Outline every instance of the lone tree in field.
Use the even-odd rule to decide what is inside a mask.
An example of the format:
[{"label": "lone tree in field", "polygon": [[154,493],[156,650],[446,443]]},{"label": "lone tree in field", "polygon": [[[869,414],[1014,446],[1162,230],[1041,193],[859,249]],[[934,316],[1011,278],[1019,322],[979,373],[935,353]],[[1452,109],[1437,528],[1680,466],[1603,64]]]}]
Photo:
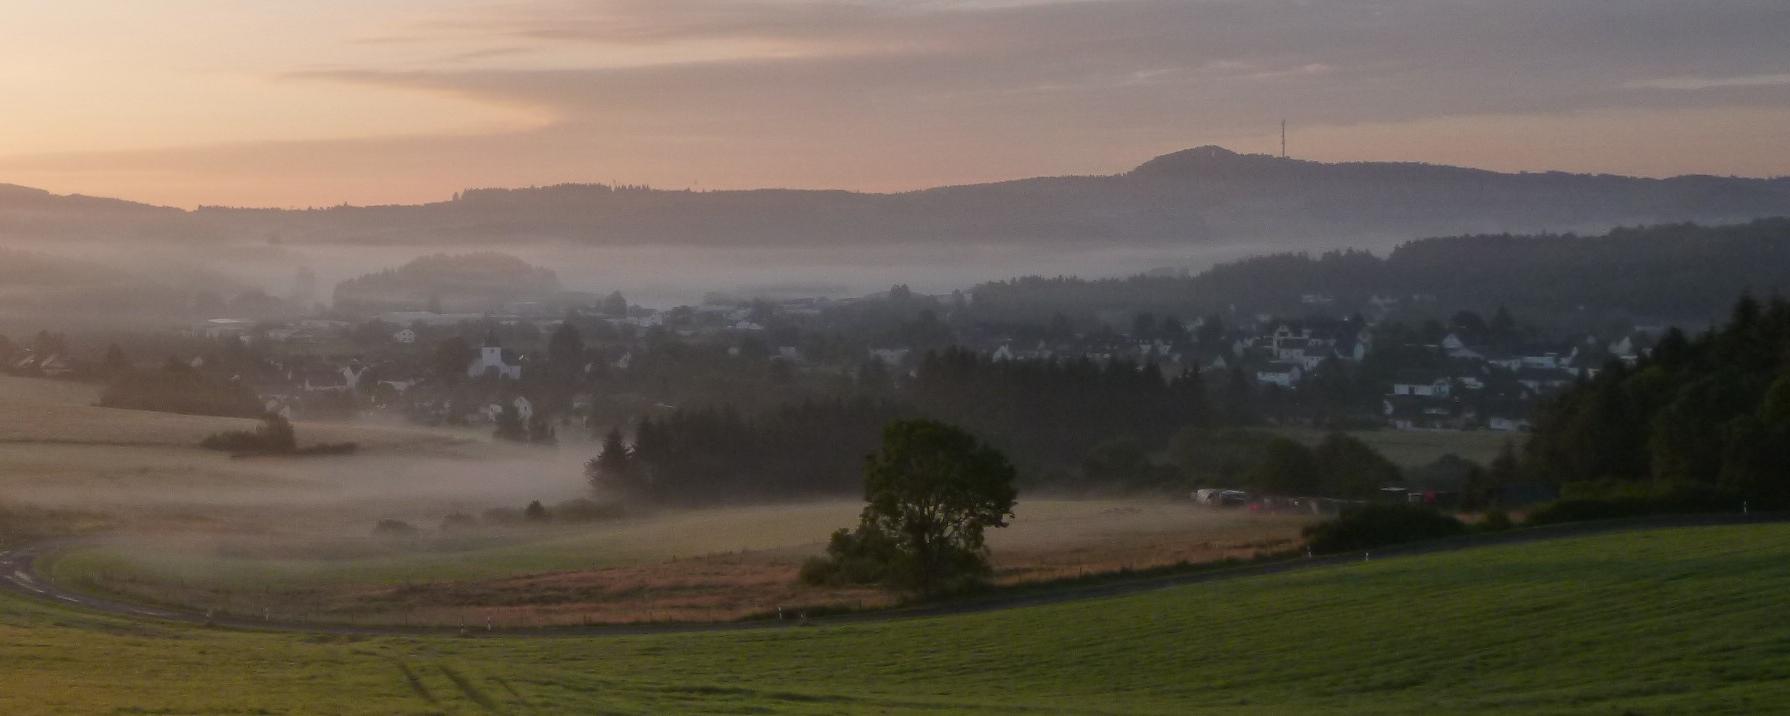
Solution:
[{"label": "lone tree in field", "polygon": [[619,427],[613,427],[604,435],[601,452],[586,463],[585,472],[586,478],[593,490],[602,491],[606,489],[618,491],[633,496],[640,496],[646,489],[641,479],[636,452],[628,446]]},{"label": "lone tree in field", "polygon": [[856,531],[840,530],[833,535],[826,559],[805,564],[802,577],[809,582],[879,582],[927,593],[942,591],[988,573],[984,535],[985,528],[1006,526],[1016,500],[1015,470],[1004,455],[961,429],[933,421],[913,420],[890,423],[884,430],[882,449],[868,458],[865,469],[866,504]]}]

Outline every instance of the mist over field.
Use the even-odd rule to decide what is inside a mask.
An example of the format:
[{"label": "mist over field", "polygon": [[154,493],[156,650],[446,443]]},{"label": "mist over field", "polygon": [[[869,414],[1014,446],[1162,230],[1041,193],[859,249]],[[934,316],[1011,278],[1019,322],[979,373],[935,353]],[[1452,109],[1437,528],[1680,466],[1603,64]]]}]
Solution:
[{"label": "mist over field", "polygon": [[0,1],[0,714],[1119,713],[1557,714],[1771,713],[1790,705],[1783,595],[1790,584],[1790,6],[1782,0],[1576,2],[1482,0],[413,0]]}]

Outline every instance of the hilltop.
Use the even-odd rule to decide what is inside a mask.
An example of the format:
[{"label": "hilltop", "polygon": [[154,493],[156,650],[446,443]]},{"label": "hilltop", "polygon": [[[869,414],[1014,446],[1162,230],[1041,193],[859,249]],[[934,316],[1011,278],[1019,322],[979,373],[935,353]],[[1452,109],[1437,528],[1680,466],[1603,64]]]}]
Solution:
[{"label": "hilltop", "polygon": [[771,189],[699,192],[588,184],[512,189],[468,189],[448,201],[424,204],[291,210],[208,207],[188,211],[12,188],[0,192],[0,238],[26,239],[152,237],[372,244],[425,244],[548,241],[598,245],[661,244],[731,246],[776,246],[956,242],[1129,246],[1211,241],[1253,241],[1269,246],[1320,241],[1342,245],[1413,236],[1492,232],[1599,231],[1618,225],[1690,221],[1719,222],[1790,213],[1790,179],[1685,176],[1661,179],[1556,172],[1512,173],[1417,163],[1363,162],[1330,163],[1233,152],[1217,146],[1202,146],[1157,157],[1121,174],[1033,178],[887,194],[824,190]]}]

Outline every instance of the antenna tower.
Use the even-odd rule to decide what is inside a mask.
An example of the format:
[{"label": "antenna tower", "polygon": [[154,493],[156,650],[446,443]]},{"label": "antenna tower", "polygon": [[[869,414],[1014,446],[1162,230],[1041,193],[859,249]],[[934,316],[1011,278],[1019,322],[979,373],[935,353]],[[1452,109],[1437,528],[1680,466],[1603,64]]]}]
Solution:
[{"label": "antenna tower", "polygon": [[1283,117],[1281,121],[1281,158],[1287,158],[1286,137],[1286,121]]}]

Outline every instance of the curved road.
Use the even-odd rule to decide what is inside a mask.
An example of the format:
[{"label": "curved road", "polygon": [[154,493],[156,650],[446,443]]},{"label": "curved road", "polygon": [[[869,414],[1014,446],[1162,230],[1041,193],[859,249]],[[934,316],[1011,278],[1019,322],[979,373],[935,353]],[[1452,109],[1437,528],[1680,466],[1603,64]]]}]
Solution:
[{"label": "curved road", "polygon": [[963,600],[799,620],[794,618],[712,623],[661,623],[513,628],[370,626],[253,618],[236,615],[211,615],[195,610],[139,604],[67,590],[50,582],[36,569],[39,558],[73,543],[69,541],[52,541],[12,547],[0,546],[0,590],[66,606],[136,620],[153,620],[233,629],[352,635],[572,636],[657,634],[746,630],[815,625],[836,625],[979,612],[1119,596],[1183,585],[1321,568],[1369,559],[1391,558],[1496,545],[1505,545],[1635,530],[1762,523],[1790,522],[1790,513],[1757,513],[1748,514],[1672,516],[1575,523],[1476,535],[1378,549],[1369,554],[1354,553],[1302,559],[1296,558],[1221,568],[1192,568],[1158,575],[1098,582],[1093,584],[1010,588]]}]

